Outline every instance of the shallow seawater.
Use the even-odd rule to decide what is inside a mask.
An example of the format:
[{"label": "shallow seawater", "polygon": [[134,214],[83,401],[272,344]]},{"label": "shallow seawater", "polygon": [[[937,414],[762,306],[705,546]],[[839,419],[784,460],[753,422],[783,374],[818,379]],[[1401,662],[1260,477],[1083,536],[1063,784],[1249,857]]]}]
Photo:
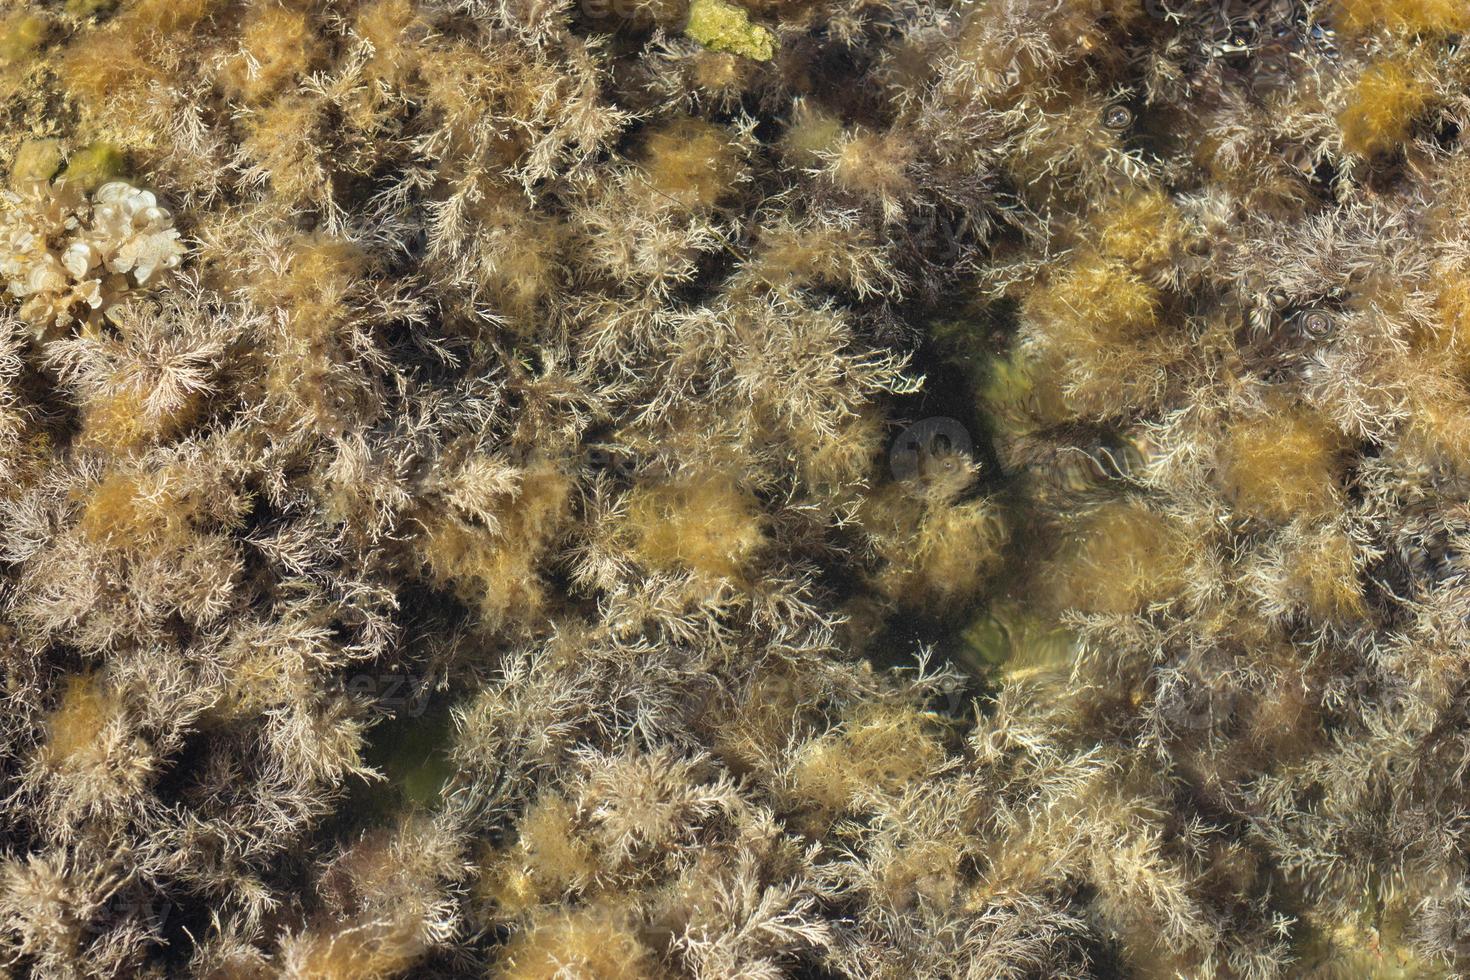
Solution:
[{"label": "shallow seawater", "polygon": [[369,811],[380,819],[386,819],[406,808],[432,809],[440,803],[442,791],[455,771],[448,754],[452,742],[454,727],[449,704],[440,699],[429,702],[421,714],[413,713],[386,721],[370,729],[363,757],[365,762],[383,774],[385,780],[369,783],[365,791],[355,791],[371,801]]},{"label": "shallow seawater", "polygon": [[0,980],[651,980],[1065,977],[1071,980],[1388,980],[1470,974],[1470,60],[1470,2],[1414,0],[0,0]]}]

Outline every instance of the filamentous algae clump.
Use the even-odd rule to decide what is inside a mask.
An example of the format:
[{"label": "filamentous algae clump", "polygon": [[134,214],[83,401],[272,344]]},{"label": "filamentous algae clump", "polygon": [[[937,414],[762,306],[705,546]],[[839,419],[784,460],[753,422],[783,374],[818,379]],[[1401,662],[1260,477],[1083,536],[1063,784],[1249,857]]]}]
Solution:
[{"label": "filamentous algae clump", "polygon": [[546,0],[0,0],[0,978],[196,977],[207,980],[906,978],[1447,978],[1470,973],[1470,700],[1470,58],[1462,0]]}]

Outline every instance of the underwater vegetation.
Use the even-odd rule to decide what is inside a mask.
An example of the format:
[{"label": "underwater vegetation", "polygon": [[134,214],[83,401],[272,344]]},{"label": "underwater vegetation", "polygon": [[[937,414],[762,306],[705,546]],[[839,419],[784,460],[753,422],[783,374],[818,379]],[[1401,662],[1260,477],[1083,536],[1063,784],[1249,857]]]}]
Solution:
[{"label": "underwater vegetation", "polygon": [[1470,975],[1470,123],[1470,5],[1447,0],[0,0],[0,978],[724,980],[1082,978],[1432,978]]}]

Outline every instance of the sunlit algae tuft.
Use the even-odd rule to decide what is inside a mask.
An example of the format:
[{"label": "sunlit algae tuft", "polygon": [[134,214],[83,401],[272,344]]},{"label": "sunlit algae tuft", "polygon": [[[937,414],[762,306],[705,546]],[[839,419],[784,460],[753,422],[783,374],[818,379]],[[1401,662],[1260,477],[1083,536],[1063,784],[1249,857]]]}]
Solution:
[{"label": "sunlit algae tuft", "polygon": [[0,978],[854,978],[1419,978],[1470,972],[1470,84],[1470,4],[1436,0],[0,0]]}]

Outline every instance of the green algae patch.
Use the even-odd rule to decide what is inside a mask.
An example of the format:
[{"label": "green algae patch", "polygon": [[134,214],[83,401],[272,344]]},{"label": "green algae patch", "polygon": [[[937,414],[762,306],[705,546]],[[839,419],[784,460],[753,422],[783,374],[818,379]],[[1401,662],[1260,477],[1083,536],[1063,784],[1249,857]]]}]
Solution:
[{"label": "green algae patch", "polygon": [[18,12],[0,21],[0,65],[12,66],[22,64],[35,56],[50,32],[51,21],[39,13]]},{"label": "green algae patch", "polygon": [[759,61],[768,61],[773,57],[775,49],[775,36],[764,27],[750,22],[749,13],[739,6],[719,0],[694,0],[689,9],[689,19],[684,33],[712,51],[732,53]]},{"label": "green algae patch", "polygon": [[960,630],[946,652],[951,660],[973,674],[997,673],[1007,682],[1068,670],[1077,653],[1075,635],[1049,622],[1039,614],[1016,601],[1003,599],[994,602]]},{"label": "green algae patch", "polygon": [[443,788],[455,771],[448,757],[448,747],[452,741],[453,721],[447,704],[432,704],[420,715],[412,714],[390,720],[374,728],[368,737],[364,755],[367,762],[384,774],[385,782],[375,785],[370,797],[371,808],[383,816],[408,808],[433,809],[441,802]]},{"label": "green algae patch", "polygon": [[125,172],[125,156],[117,146],[104,142],[92,144],[73,154],[68,161],[63,175],[68,182],[90,192],[105,183],[123,176]]},{"label": "green algae patch", "polygon": [[19,188],[31,183],[50,180],[61,167],[63,156],[60,140],[55,139],[31,139],[22,144],[17,151],[11,169],[10,182],[12,187]]}]

